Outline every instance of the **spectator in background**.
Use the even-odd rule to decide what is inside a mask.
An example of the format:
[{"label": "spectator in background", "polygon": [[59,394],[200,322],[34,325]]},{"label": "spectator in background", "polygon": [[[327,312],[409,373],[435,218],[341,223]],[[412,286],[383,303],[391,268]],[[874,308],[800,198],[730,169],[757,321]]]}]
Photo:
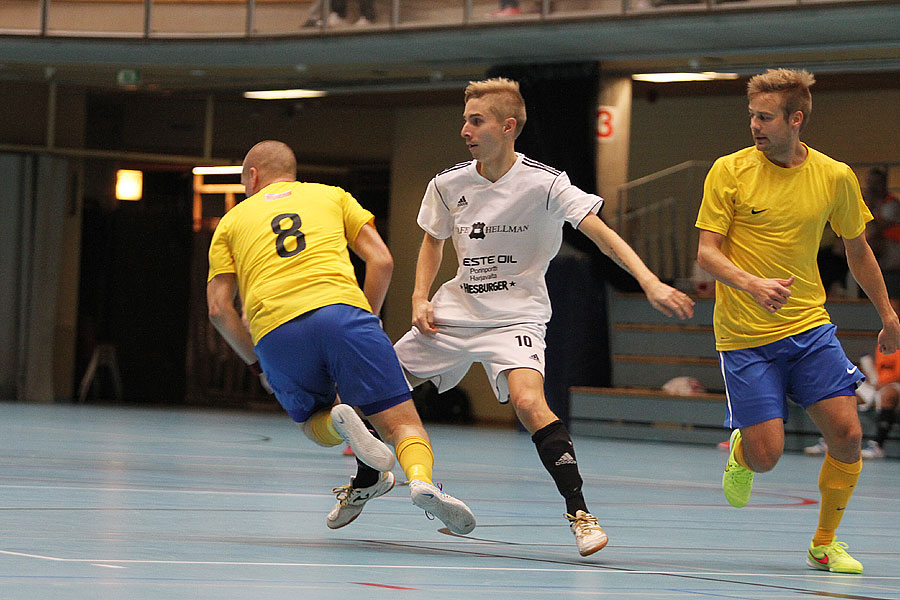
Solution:
[{"label": "spectator in background", "polygon": [[[900,406],[900,353],[885,355],[876,345],[874,362],[871,355],[863,356],[860,362],[860,368],[868,379],[856,389],[860,412],[874,405],[876,412],[876,432],[874,438],[862,445],[861,453],[862,459],[879,459],[885,457],[883,446],[898,417],[898,406]],[[816,444],[803,448],[806,455],[822,455],[829,449],[823,437]]]},{"label": "spectator in background", "polygon": [[500,0],[499,5],[499,9],[491,13],[491,16],[498,17],[515,16],[521,14],[520,4],[518,0]]},{"label": "spectator in background", "polygon": [[891,298],[900,298],[900,198],[889,193],[887,185],[887,171],[879,167],[873,167],[867,174],[863,191],[863,197],[874,218],[867,226],[867,237],[884,275],[886,287]]},{"label": "spectator in background", "polygon": [[900,353],[885,355],[876,347],[875,369],[876,375],[873,379],[876,388],[874,403],[877,411],[876,418],[876,432],[874,438],[863,445],[861,452],[862,457],[866,459],[884,458],[884,444],[898,416],[898,405],[900,405]]},{"label": "spectator in background", "polygon": [[[330,5],[331,11],[326,19],[328,27],[338,27],[347,25],[348,9],[348,0],[331,0]],[[374,4],[374,0],[357,0],[360,15],[358,19],[354,24],[357,26],[366,26],[375,22],[376,16]],[[306,27],[317,27],[322,25],[322,4],[321,0],[316,0],[310,8],[309,13],[309,17],[305,24]]]}]

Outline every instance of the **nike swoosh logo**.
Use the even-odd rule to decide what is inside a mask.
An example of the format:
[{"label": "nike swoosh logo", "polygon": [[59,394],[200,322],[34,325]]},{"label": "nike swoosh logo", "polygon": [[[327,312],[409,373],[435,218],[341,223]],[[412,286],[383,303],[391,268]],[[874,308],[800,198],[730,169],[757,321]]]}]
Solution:
[{"label": "nike swoosh logo", "polygon": [[835,509],[838,511],[841,511],[845,509],[845,507],[840,507]]},{"label": "nike swoosh logo", "polygon": [[855,365],[854,367],[846,369],[847,374],[851,374],[858,369],[857,368]]},{"label": "nike swoosh logo", "polygon": [[338,417],[338,421],[336,421],[340,424],[343,424],[345,422],[343,418],[339,416]]},{"label": "nike swoosh logo", "polygon": [[422,495],[429,498],[433,498],[435,497],[434,494],[426,493]]},{"label": "nike swoosh logo", "polygon": [[751,214],[755,215],[765,211],[769,209],[761,209],[759,210],[751,209]]},{"label": "nike swoosh logo", "polygon": [[825,565],[827,565],[829,561],[828,558],[827,554],[821,558],[811,555],[814,560],[819,563]]}]

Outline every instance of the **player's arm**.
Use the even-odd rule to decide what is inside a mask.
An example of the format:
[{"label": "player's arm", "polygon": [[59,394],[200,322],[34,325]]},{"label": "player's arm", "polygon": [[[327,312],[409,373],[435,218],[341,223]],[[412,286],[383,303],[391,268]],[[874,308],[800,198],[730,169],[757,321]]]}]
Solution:
[{"label": "player's arm", "polygon": [[363,290],[374,314],[379,315],[386,296],[393,272],[393,258],[388,248],[372,223],[370,222],[363,226],[350,247],[366,264],[366,269]]},{"label": "player's arm", "polygon": [[769,312],[774,313],[786,303],[791,295],[790,287],[795,279],[793,275],[788,279],[770,278],[761,278],[753,275],[737,267],[722,251],[722,245],[726,236],[719,233],[700,229],[699,242],[697,261],[700,267],[709,273],[717,280],[733,288],[746,292],[752,296],[757,303]]},{"label": "player's arm", "polygon": [[879,347],[883,353],[890,354],[900,349],[900,323],[897,315],[891,305],[880,268],[871,249],[867,243],[865,234],[861,234],[854,239],[842,238],[846,252],[847,263],[852,274],[860,286],[872,302],[882,319],[883,327],[878,337]]},{"label": "player's arm", "polygon": [[237,289],[236,275],[232,273],[219,273],[207,283],[207,299],[209,319],[231,348],[249,365],[256,363],[257,359],[253,349],[253,343],[249,332],[243,323],[240,315],[234,305]]},{"label": "player's arm", "polygon": [[596,215],[591,213],[579,224],[578,229],[594,242],[597,247],[636,279],[653,307],[668,316],[677,316],[681,319],[692,318],[694,301],[684,293],[663,283],[644,263],[636,253],[615,231],[610,228]]},{"label": "player's arm", "polygon": [[425,233],[418,255],[414,288],[412,296],[412,325],[424,333],[435,333],[433,306],[429,299],[431,289],[442,262],[444,240],[436,238],[429,234]]}]

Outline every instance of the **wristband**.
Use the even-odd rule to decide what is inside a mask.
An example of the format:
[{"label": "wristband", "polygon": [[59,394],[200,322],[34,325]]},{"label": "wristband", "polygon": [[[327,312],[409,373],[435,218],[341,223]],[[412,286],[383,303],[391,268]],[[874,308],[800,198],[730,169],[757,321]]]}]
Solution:
[{"label": "wristband", "polygon": [[257,375],[262,375],[263,371],[258,360],[253,363],[246,366],[252,372]]}]

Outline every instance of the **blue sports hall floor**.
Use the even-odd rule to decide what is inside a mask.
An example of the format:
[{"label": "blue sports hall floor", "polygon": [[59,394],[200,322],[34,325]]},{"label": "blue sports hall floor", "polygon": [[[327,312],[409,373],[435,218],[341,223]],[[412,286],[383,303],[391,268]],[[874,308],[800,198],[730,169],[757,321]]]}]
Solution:
[{"label": "blue sports hall floor", "polygon": [[728,506],[719,490],[725,453],[715,447],[579,438],[574,439],[589,505],[611,538],[608,547],[589,558],[579,557],[563,516],[564,508],[526,433],[473,427],[429,426],[436,455],[435,479],[474,510],[479,524],[469,536],[454,536],[411,504],[405,485],[369,503],[358,520],[337,532],[327,529],[324,518],[335,502],[331,488],[346,482],[356,463],[337,449],[320,448],[307,441],[286,415],[192,410],[0,403],[0,600],[109,599],[229,599],[456,598],[790,599],[794,598],[900,599],[900,460],[868,461],[839,535],[865,567],[864,575],[837,575],[812,570],[805,566],[805,551],[816,523],[820,458],[787,453],[774,472],[757,477],[752,503],[739,511]]}]

